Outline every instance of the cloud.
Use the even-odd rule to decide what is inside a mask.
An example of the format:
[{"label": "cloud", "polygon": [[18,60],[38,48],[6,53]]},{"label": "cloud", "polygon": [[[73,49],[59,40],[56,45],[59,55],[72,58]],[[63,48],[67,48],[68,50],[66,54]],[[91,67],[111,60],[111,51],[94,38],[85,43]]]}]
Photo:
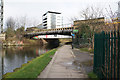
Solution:
[{"label": "cloud", "polygon": [[36,18],[41,21],[40,24],[42,21],[42,15],[49,10],[54,11],[61,12],[63,14],[63,18],[66,19],[71,17],[72,16],[77,16],[78,13],[78,16],[80,11],[88,6],[92,6],[90,5],[102,7],[104,8],[110,4],[108,3],[112,4],[111,6],[113,10],[116,10],[117,4],[114,3],[120,1],[118,0],[4,0],[5,7],[4,11],[6,12],[4,14],[5,18],[6,18],[10,16],[14,17],[18,16],[16,17],[27,15],[28,17],[32,17]]},{"label": "cloud", "polygon": [[[4,0],[8,3],[74,3],[79,2],[83,3],[96,2],[100,2],[105,0],[96,0],[98,1],[94,0]],[[112,1],[114,0],[110,0]]]}]

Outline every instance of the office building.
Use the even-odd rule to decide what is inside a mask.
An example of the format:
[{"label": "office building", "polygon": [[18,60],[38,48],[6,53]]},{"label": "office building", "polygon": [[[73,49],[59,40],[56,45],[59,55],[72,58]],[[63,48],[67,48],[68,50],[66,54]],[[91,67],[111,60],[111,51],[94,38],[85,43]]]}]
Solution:
[{"label": "office building", "polygon": [[61,13],[57,12],[48,11],[47,13],[43,14],[43,17],[42,15],[43,20],[42,24],[44,29],[50,29],[61,28],[62,26],[62,18]]}]

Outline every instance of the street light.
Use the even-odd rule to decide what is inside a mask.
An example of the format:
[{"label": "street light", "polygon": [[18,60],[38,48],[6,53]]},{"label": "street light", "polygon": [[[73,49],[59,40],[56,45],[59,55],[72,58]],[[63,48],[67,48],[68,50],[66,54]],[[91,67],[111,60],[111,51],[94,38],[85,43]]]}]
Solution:
[{"label": "street light", "polygon": [[1,18],[0,20],[1,26],[1,33],[3,33],[3,0],[1,0],[1,6],[0,4],[1,8],[1,16],[0,14]]}]

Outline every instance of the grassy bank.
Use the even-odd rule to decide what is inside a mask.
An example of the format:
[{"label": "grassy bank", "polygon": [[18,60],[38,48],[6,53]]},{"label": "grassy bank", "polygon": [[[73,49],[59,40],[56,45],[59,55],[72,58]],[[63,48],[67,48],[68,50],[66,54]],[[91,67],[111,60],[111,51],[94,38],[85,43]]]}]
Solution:
[{"label": "grassy bank", "polygon": [[54,49],[44,54],[39,57],[36,58],[31,61],[30,61],[26,64],[23,65],[20,69],[16,69],[15,72],[9,73],[8,73],[3,77],[6,78],[37,78],[38,76],[45,68],[49,63],[51,60],[53,55],[55,54],[56,50],[57,49]]},{"label": "grassy bank", "polygon": [[72,39],[60,39],[58,40],[62,43],[72,42]]},{"label": "grassy bank", "polygon": [[90,72],[89,74],[88,72],[88,78],[89,76],[90,80],[99,80],[99,79],[95,73],[94,72]]},{"label": "grassy bank", "polygon": [[12,38],[9,38],[4,41],[3,42],[3,46],[23,46],[36,45],[42,45],[43,43],[43,41],[41,40],[36,40],[23,38],[20,40],[16,38],[10,37]]},{"label": "grassy bank", "polygon": [[94,49],[90,49],[89,51],[89,48],[80,48],[81,51],[90,52],[90,53],[94,53]]}]

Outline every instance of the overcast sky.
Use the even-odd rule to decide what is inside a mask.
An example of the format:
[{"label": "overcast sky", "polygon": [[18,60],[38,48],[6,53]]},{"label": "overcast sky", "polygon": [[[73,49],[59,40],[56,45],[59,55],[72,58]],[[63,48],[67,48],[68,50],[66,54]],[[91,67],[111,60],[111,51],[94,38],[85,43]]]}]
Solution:
[{"label": "overcast sky", "polygon": [[109,5],[111,5],[112,10],[115,11],[117,10],[117,2],[120,0],[4,0],[4,24],[5,22],[8,17],[12,17],[16,18],[17,17],[26,16],[30,18],[32,20],[36,20],[38,24],[39,23],[43,22],[42,21],[42,16],[45,12],[50,11],[52,11],[61,12],[64,20],[64,23],[69,23],[69,18],[75,16],[79,16],[80,11],[84,9],[89,6],[94,6],[102,8],[108,8]]}]

